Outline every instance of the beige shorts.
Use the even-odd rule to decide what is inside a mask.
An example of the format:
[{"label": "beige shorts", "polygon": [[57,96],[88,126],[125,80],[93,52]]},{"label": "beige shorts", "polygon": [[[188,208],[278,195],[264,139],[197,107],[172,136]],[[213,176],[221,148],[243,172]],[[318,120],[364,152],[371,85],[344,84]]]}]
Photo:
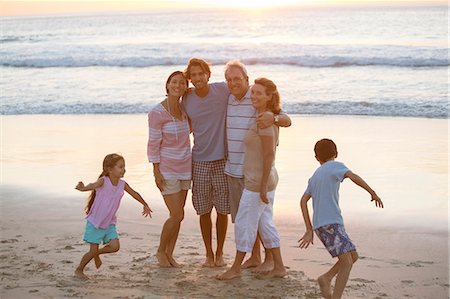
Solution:
[{"label": "beige shorts", "polygon": [[177,193],[181,191],[182,190],[189,190],[191,186],[191,180],[164,180],[164,190],[160,192],[163,195],[168,195]]},{"label": "beige shorts", "polygon": [[228,187],[229,191],[230,209],[232,223],[235,223],[236,216],[238,211],[240,201],[244,188],[244,179],[242,178],[238,178],[227,175]]}]

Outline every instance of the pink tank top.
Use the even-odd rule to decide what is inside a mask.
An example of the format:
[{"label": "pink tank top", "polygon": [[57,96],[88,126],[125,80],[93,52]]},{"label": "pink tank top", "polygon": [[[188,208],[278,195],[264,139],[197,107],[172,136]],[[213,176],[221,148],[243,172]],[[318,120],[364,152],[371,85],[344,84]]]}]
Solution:
[{"label": "pink tank top", "polygon": [[124,194],[125,180],[119,179],[117,186],[113,185],[108,176],[103,176],[104,182],[102,187],[96,189],[96,196],[90,211],[86,218],[94,227],[104,229],[108,228],[112,224],[116,224],[117,219],[116,217],[116,213],[119,207],[121,199]]}]

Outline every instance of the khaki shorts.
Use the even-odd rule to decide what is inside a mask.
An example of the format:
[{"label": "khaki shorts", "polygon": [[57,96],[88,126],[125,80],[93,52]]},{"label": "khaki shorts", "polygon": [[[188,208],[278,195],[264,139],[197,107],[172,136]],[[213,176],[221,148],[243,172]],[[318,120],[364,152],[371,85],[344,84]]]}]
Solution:
[{"label": "khaki shorts", "polygon": [[228,186],[229,192],[230,207],[230,211],[232,222],[233,223],[235,223],[236,216],[238,211],[240,201],[244,188],[244,178],[238,178],[227,175]]},{"label": "khaki shorts", "polygon": [[177,193],[181,191],[182,190],[189,190],[191,186],[191,180],[164,180],[164,190],[160,192],[163,195],[168,195]]}]

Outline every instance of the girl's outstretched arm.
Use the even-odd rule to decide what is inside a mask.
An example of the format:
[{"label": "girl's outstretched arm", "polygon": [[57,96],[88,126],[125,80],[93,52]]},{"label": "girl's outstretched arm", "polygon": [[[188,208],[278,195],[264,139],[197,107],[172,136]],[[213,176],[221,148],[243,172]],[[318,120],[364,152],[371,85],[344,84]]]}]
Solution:
[{"label": "girl's outstretched arm", "polygon": [[137,192],[128,185],[128,183],[125,183],[125,188],[123,189],[135,199],[143,205],[143,210],[142,214],[145,217],[149,216],[151,219],[151,213],[153,212],[145,201],[138,192]]},{"label": "girl's outstretched arm", "polygon": [[103,178],[99,178],[96,182],[87,184],[86,187],[82,181],[78,182],[78,183],[75,188],[76,189],[80,191],[87,191],[94,190],[103,186],[104,180]]}]

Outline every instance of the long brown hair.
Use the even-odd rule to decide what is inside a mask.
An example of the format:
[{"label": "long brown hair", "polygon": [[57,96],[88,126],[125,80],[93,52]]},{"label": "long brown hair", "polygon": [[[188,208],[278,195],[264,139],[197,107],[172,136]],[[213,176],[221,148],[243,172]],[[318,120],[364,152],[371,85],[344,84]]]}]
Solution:
[{"label": "long brown hair", "polygon": [[[100,178],[104,176],[109,176],[109,170],[115,166],[120,160],[124,160],[124,159],[121,155],[113,153],[114,154],[109,154],[104,158],[103,163],[103,170],[101,174],[100,174],[98,178]],[[84,210],[87,215],[90,211],[95,199],[96,194],[96,190],[94,189],[89,196]]]},{"label": "long brown hair", "polygon": [[281,110],[281,101],[279,93],[277,89],[277,87],[274,82],[266,78],[258,78],[254,80],[255,84],[259,84],[265,87],[266,94],[270,96],[271,96],[271,100],[268,101],[266,106],[269,110],[275,114],[279,114]]}]

